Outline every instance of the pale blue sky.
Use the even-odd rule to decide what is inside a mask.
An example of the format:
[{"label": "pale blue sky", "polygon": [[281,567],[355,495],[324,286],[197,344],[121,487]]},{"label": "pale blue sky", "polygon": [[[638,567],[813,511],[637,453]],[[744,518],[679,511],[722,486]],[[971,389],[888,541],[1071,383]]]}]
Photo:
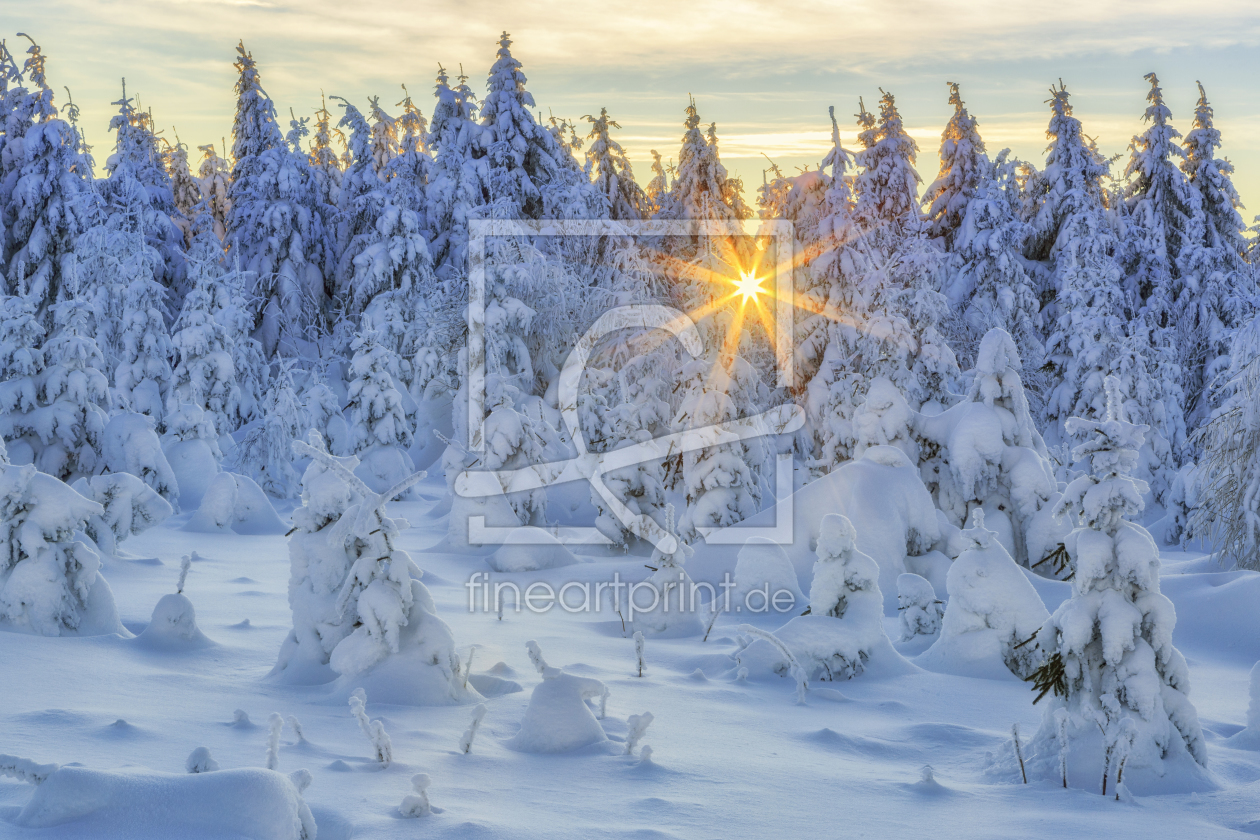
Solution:
[{"label": "pale blue sky", "polygon": [[835,104],[845,142],[852,143],[858,95],[873,104],[881,86],[897,95],[904,120],[921,146],[920,172],[932,180],[941,129],[949,114],[945,81],[958,81],[992,152],[1009,145],[1019,157],[1043,163],[1047,87],[1061,76],[1072,92],[1076,113],[1106,153],[1125,153],[1131,136],[1141,130],[1147,71],[1158,72],[1178,129],[1188,129],[1200,79],[1208,90],[1250,219],[1260,208],[1260,3],[1216,0],[1208,13],[1183,2],[1094,0],[1046,2],[887,0],[774,3],[759,0],[645,1],[617,6],[584,2],[382,0],[357,4],[325,0],[0,0],[0,16],[12,47],[16,31],[28,31],[43,44],[55,88],[71,87],[99,165],[112,145],[106,129],[122,76],[164,129],[194,147],[229,135],[234,101],[234,46],[240,37],[258,60],[264,85],[286,118],[289,107],[306,116],[318,106],[320,89],[362,104],[370,94],[395,103],[405,82],[427,115],[438,61],[455,73],[461,62],[480,93],[500,29],[510,30],[539,107],[575,120],[603,106],[624,126],[618,137],[629,151],[641,181],[647,178],[650,147],[675,157],[687,95],[693,93],[704,121],[717,120],[724,161],[752,189],[761,179],[765,151],[787,172],[819,160],[829,141],[828,105]]}]

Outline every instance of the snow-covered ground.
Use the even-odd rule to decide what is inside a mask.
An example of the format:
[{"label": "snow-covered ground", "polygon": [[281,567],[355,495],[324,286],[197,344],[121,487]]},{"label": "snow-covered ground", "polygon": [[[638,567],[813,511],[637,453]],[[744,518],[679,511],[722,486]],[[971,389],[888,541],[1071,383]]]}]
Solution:
[{"label": "snow-covered ground", "polygon": [[[1027,685],[1008,675],[993,680],[877,667],[845,683],[813,683],[805,705],[796,705],[792,679],[757,674],[739,680],[735,659],[737,616],[722,617],[709,639],[647,637],[645,675],[638,678],[634,642],[611,613],[469,612],[466,579],[489,568],[483,555],[428,551],[446,536],[445,518],[431,513],[444,489],[440,477],[420,485],[419,499],[390,506],[413,524],[402,536],[465,660],[473,647],[472,673],[500,677],[498,697],[482,679],[487,713],[469,755],[459,749],[474,706],[407,707],[367,701],[369,717],[381,720],[392,742],[393,764],[382,770],[343,698],[323,686],[287,686],[267,677],[292,622],[287,599],[289,560],[285,537],[184,532],[187,512],[129,541],[103,569],[127,628],[143,632],[159,599],[175,590],[181,555],[197,551],[185,588],[209,644],[172,646],[141,637],[50,638],[16,633],[0,634],[0,753],[113,773],[108,780],[129,780],[152,805],[125,813],[110,807],[38,829],[12,822],[38,787],[0,778],[0,838],[276,837],[250,813],[293,804],[291,790],[266,798],[267,776],[223,776],[218,785],[185,782],[185,762],[194,749],[205,746],[223,770],[266,767],[269,713],[298,718],[304,742],[286,724],[279,745],[278,770],[312,774],[303,795],[323,840],[352,837],[670,838],[859,837],[1234,837],[1260,833],[1260,752],[1234,738],[1246,724],[1249,671],[1260,655],[1260,573],[1221,571],[1197,554],[1165,553],[1162,588],[1177,606],[1176,644],[1189,661],[1192,693],[1207,738],[1211,790],[1122,801],[1046,782],[1026,785],[992,758],[1008,750],[1012,723],[1031,736],[1042,718]],[[534,755],[509,748],[539,678],[525,648],[534,639],[548,663],[576,676],[600,680],[611,690],[602,727],[611,741],[560,755]],[[585,558],[581,565],[495,577],[524,582],[644,578],[643,557]],[[427,773],[433,813],[412,821],[398,813],[414,774]],[[654,715],[641,743],[651,746],[651,760],[623,754],[628,715]],[[1037,588],[1052,612],[1068,587],[1048,583]],[[913,641],[897,647],[912,658],[924,645]],[[885,618],[889,638],[901,637],[896,618]],[[739,547],[724,547],[733,569]],[[238,708],[253,722],[233,722]],[[99,795],[85,782],[79,795]],[[765,617],[769,629],[787,620]]]}]

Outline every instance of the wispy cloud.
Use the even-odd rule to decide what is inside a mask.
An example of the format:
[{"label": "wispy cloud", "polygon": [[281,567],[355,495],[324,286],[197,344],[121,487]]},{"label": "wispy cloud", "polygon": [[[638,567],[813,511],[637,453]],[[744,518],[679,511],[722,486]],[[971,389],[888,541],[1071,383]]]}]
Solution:
[{"label": "wispy cloud", "polygon": [[163,125],[178,125],[183,138],[204,142],[228,133],[233,97],[232,48],[240,37],[260,61],[266,86],[284,115],[290,105],[309,115],[322,89],[354,98],[397,90],[401,81],[419,95],[442,62],[454,72],[462,64],[479,91],[500,31],[509,30],[541,108],[574,117],[606,104],[626,127],[622,140],[642,167],[649,148],[676,153],[685,96],[696,93],[706,120],[718,119],[724,156],[744,162],[768,154],[785,166],[816,162],[830,141],[825,106],[836,103],[845,140],[851,142],[857,94],[876,97],[879,84],[896,91],[913,134],[923,150],[921,168],[934,170],[937,138],[948,111],[944,101],[945,74],[963,83],[989,143],[1037,159],[1044,144],[1044,87],[1058,74],[1069,78],[1088,129],[1111,151],[1122,151],[1140,124],[1143,71],[1162,64],[1176,65],[1169,88],[1179,119],[1189,111],[1195,77],[1206,78],[1219,106],[1228,149],[1240,165],[1240,186],[1260,196],[1260,151],[1253,140],[1260,103],[1245,72],[1221,56],[1247,57],[1260,42],[1260,5],[1252,0],[1214,0],[1209,13],[1181,0],[1058,0],[1054,3],[1001,0],[724,0],[641,0],[632,4],[593,4],[588,0],[467,0],[378,0],[366,3],[318,0],[0,0],[0,19],[9,29],[30,31],[47,47],[53,79],[74,89],[92,142],[105,147],[109,111],[122,75]]}]

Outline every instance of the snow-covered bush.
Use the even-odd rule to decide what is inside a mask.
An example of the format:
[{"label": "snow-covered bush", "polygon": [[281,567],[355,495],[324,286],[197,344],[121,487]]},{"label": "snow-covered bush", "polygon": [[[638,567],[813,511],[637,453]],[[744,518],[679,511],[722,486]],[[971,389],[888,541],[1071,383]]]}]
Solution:
[{"label": "snow-covered bush", "polygon": [[942,602],[938,599],[930,581],[917,574],[905,573],[897,578],[898,604],[902,634],[901,642],[908,641],[919,635],[932,636],[940,632],[943,612]]},{"label": "snow-covered bush", "polygon": [[535,753],[550,753],[567,752],[607,740],[604,730],[585,701],[606,697],[608,691],[603,682],[566,673],[543,662],[536,646],[531,643],[530,653],[543,678],[533,691],[519,730],[515,736],[506,742],[509,747],[520,752]]},{"label": "snow-covered bush", "polygon": [[106,424],[103,434],[103,458],[106,471],[112,473],[128,473],[139,478],[178,510],[179,488],[176,476],[163,450],[151,417],[129,411],[115,414]]},{"label": "snow-covered bush", "polygon": [[100,557],[87,543],[76,538],[76,532],[86,528],[90,518],[105,516],[104,508],[74,491],[68,485],[30,466],[0,465],[0,627],[51,636],[115,633],[127,634],[120,622],[111,591],[100,573]]},{"label": "snow-covered bush", "polygon": [[996,533],[985,528],[984,508],[976,508],[972,515],[972,526],[961,533],[972,543],[950,566],[947,581],[949,599],[940,628],[940,638],[915,662],[929,669],[972,676],[1005,677],[1003,667],[1021,679],[1028,678],[1041,663],[1041,651],[1031,641],[1049,615],[1031,583],[998,540]]},{"label": "snow-covered bush", "polygon": [[431,806],[428,795],[427,790],[431,783],[430,777],[426,774],[414,774],[411,779],[413,792],[404,797],[399,807],[400,814],[405,817],[417,817],[426,816],[431,813]]},{"label": "snow-covered bush", "polygon": [[75,491],[103,506],[103,514],[89,516],[84,531],[104,555],[111,556],[116,554],[118,545],[129,536],[139,534],[161,523],[174,512],[172,506],[138,478],[127,473],[117,473],[78,479],[72,486]]},{"label": "snow-covered bush", "polygon": [[199,628],[196,622],[196,614],[192,603],[183,593],[172,593],[163,596],[156,604],[149,624],[137,637],[137,641],[144,645],[169,650],[178,650],[202,647],[212,644]]},{"label": "snow-covered bush", "polygon": [[[1125,783],[1136,792],[1154,785],[1173,768],[1179,777],[1200,772],[1193,764],[1206,764],[1206,748],[1195,709],[1188,699],[1189,681],[1186,660],[1171,642],[1176,616],[1172,603],[1159,591],[1159,552],[1148,531],[1130,520],[1142,511],[1144,484],[1131,476],[1147,428],[1124,421],[1119,380],[1107,377],[1107,411],[1101,420],[1070,419],[1067,430],[1083,439],[1072,455],[1077,460],[1089,459],[1093,472],[1072,480],[1056,510],[1075,519],[1065,545],[1075,564],[1071,598],[1064,602],[1038,632],[1036,642],[1044,659],[1034,677],[1038,698],[1049,699],[1041,727],[1032,742],[1030,765],[1045,777],[1059,779],[1059,751],[1069,746],[1074,762],[1099,769],[1124,734],[1126,718],[1136,725],[1126,767]],[[1060,708],[1068,714],[1063,728],[1055,720]]]},{"label": "snow-covered bush", "polygon": [[218,763],[213,758],[208,748],[201,746],[193,750],[188,757],[185,764],[186,769],[188,773],[202,773],[218,771],[220,768]]},{"label": "snow-covered bush", "polygon": [[[795,617],[773,634],[792,654],[803,670],[805,679],[844,680],[860,675],[873,657],[883,657],[891,661],[900,658],[892,648],[883,628],[884,602],[878,583],[880,569],[873,559],[856,548],[856,532],[851,522],[842,514],[828,514],[822,518],[817,545],[817,556],[810,593],[809,614]],[[747,667],[767,666],[776,673],[786,673],[793,664],[763,639],[757,639],[737,655],[738,662]]]}]

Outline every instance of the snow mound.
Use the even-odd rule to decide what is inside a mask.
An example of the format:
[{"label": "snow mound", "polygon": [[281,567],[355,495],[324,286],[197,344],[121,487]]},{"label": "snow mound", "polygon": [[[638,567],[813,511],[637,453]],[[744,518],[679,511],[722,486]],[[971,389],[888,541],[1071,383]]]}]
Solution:
[{"label": "snow mound", "polygon": [[163,840],[173,837],[226,837],[262,840],[314,840],[318,830],[300,791],[310,776],[301,771],[292,778],[270,770],[250,768],[183,774],[161,773],[145,769],[102,771],[75,766],[58,768],[39,784],[27,804],[10,820],[15,825],[35,829],[71,824],[90,837],[125,837],[129,840]]},{"label": "snow mound", "polygon": [[155,606],[150,623],[139,635],[136,641],[147,646],[170,649],[187,649],[203,647],[214,643],[200,631],[196,621],[195,610],[190,600],[182,594],[172,593],[162,597]]},{"label": "snow mound", "polygon": [[[739,550],[734,577],[736,585],[731,593],[731,605],[749,611],[772,612],[800,612],[806,599],[800,589],[797,575],[790,559],[782,547],[763,537],[754,536]],[[783,608],[788,600],[786,596],[776,599],[776,594],[785,591],[792,595],[791,607]]]},{"label": "snow mound", "polygon": [[232,532],[242,535],[284,534],[288,529],[280,519],[271,503],[258,485],[248,477],[228,472],[223,472],[216,475],[207,488],[201,504],[183,528],[183,530],[203,533]]},{"label": "snow mound", "polygon": [[166,443],[163,450],[179,488],[179,499],[185,509],[194,509],[201,505],[203,498],[220,469],[219,462],[207,441],[195,438],[186,440],[177,440]]},{"label": "snow mound", "polygon": [[1027,643],[1049,617],[1049,613],[1025,573],[1015,562],[994,533],[984,529],[983,509],[974,511],[975,526],[962,532],[975,541],[974,545],[962,553],[950,568],[947,578],[949,599],[941,625],[941,634],[935,644],[914,661],[922,667],[942,673],[1009,680],[1011,673],[1021,679],[1029,676],[1039,663],[1037,646]]},{"label": "snow mound", "polygon": [[546,530],[534,527],[521,527],[510,532],[505,541],[486,561],[494,571],[506,573],[531,571],[556,568],[575,564],[579,562],[572,552]]},{"label": "snow mound", "polygon": [[548,675],[534,688],[519,731],[505,743],[511,749],[527,753],[563,753],[607,741],[606,733],[585,701],[602,697],[607,690],[603,683],[597,680],[548,669]]}]

